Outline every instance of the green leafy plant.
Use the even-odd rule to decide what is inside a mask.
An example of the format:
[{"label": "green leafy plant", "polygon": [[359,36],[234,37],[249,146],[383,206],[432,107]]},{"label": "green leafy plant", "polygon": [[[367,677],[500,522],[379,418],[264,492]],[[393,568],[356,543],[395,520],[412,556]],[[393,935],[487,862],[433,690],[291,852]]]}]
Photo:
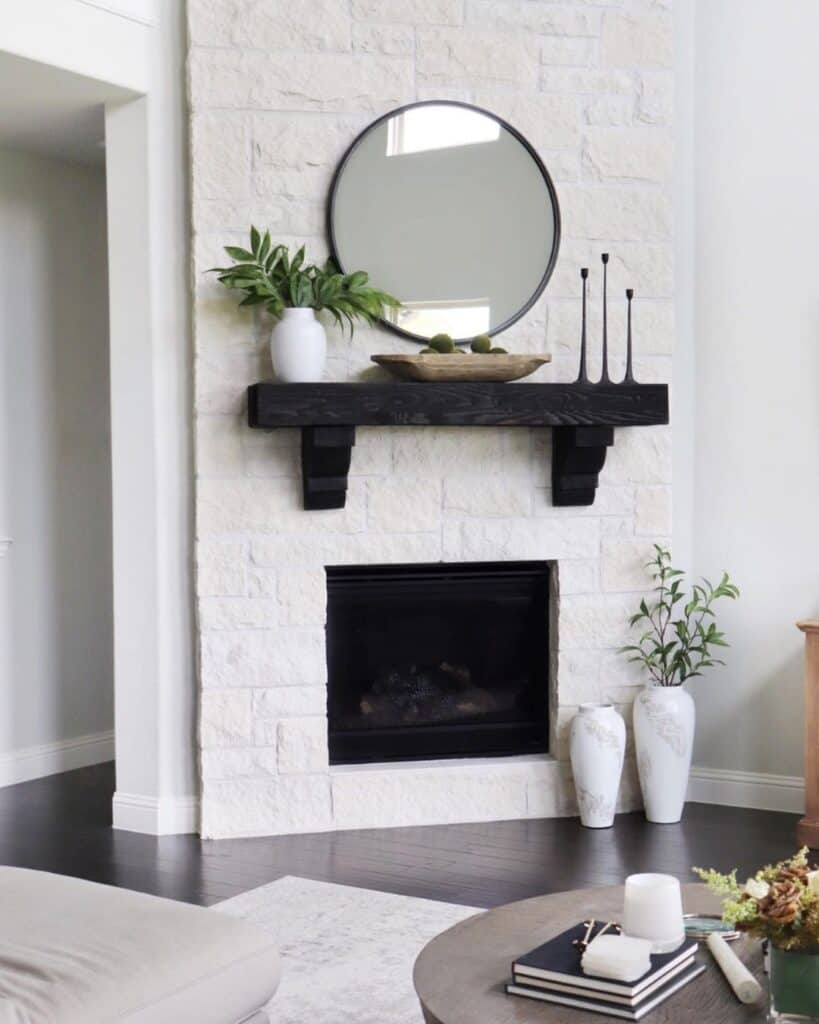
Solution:
[{"label": "green leafy plant", "polygon": [[[670,552],[655,543],[655,556],[647,565],[655,582],[652,599],[640,601],[639,611],[630,618],[630,627],[643,623],[646,627],[637,643],[620,647],[620,653],[629,654],[629,660],[643,664],[655,684],[662,686],[679,686],[687,679],[702,675],[702,670],[724,662],[714,656],[713,648],[730,646],[717,628],[713,606],[719,598],[737,599],[739,591],[725,572],[716,587],[705,578],[692,585],[690,596],[686,595],[683,582],[684,571],[672,567]],[[674,619],[675,610],[683,613]]]},{"label": "green leafy plant", "polygon": [[211,269],[225,286],[245,293],[240,306],[262,305],[275,317],[280,317],[286,308],[311,308],[317,311],[326,310],[342,330],[346,322],[352,332],[356,320],[362,320],[371,325],[388,309],[397,309],[401,304],[398,299],[369,285],[369,275],[362,270],[343,275],[330,259],[322,267],[305,263],[305,246],[300,247],[292,258],[286,245],[272,243],[269,231],[262,233],[255,227],[251,227],[249,249],[227,245],[224,250],[233,261],[232,266]]}]

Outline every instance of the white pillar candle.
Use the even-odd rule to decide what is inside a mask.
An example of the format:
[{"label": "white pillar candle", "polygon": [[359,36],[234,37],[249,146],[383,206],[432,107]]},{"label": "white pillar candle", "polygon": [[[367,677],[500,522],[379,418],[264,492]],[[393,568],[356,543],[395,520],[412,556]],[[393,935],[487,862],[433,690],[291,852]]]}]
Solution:
[{"label": "white pillar candle", "polygon": [[632,875],[626,879],[622,925],[624,935],[651,940],[653,953],[664,953],[672,951],[683,943],[685,936],[680,885],[676,877],[660,874],[649,873]]},{"label": "white pillar candle", "polygon": [[741,1002],[749,1004],[758,1001],[762,991],[759,983],[718,933],[711,933],[706,941],[709,949],[716,960],[737,997]]}]

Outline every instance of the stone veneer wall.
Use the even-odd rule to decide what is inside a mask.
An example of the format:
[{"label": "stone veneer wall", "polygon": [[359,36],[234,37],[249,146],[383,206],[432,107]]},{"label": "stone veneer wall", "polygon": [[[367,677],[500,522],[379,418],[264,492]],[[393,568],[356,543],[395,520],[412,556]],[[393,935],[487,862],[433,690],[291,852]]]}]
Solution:
[{"label": "stone veneer wall", "polygon": [[[297,431],[251,432],[245,427],[245,385],[271,376],[265,320],[241,313],[205,270],[222,262],[221,245],[243,242],[250,222],[270,227],[276,240],[307,244],[310,257],[325,257],[324,202],[334,166],[357,132],[379,114],[418,98],[459,98],[495,111],[520,129],[536,146],[554,177],[563,214],[563,243],[556,271],[541,302],[502,338],[515,351],[550,349],[556,358],[541,379],[570,380],[576,372],[580,265],[592,267],[592,287],[599,290],[599,252],[609,249],[615,370],[622,368],[623,287],[634,285],[638,379],[669,380],[673,331],[670,197],[671,31],[669,4],[645,0],[226,0],[189,0],[196,363],[197,582],[201,665],[202,833],[212,837],[575,813],[565,729],[578,702],[607,698],[620,705],[628,723],[638,677],[613,654],[645,578],[641,567],[653,541],[670,535],[670,430],[655,428],[617,431],[593,508],[557,509],[550,504],[548,432],[522,429],[358,429],[346,510],[306,513],[301,509]],[[508,559],[558,559],[560,600],[551,756],[379,768],[328,769],[325,706],[325,564]],[[385,331],[360,329],[351,341],[331,329],[328,378],[347,381],[376,376],[369,354],[414,348]],[[630,750],[620,804],[631,808],[639,802]],[[592,335],[599,324],[599,305],[592,303]]]}]

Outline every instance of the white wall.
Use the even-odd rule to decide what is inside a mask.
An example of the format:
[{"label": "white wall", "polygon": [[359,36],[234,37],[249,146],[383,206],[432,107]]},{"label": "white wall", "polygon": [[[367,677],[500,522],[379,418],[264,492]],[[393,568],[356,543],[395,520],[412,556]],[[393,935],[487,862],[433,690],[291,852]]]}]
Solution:
[{"label": "white wall", "polygon": [[[93,735],[98,745],[85,762],[112,755],[113,693],[111,564],[110,429],[108,390],[108,299],[104,170],[0,149],[0,437],[0,533],[13,543],[0,565],[0,784],[39,773],[31,748]],[[45,758],[45,770],[74,765],[66,758]]]},{"label": "white wall", "polygon": [[0,50],[8,52],[140,93],[148,91],[151,85],[149,52],[154,39],[151,26],[157,15],[156,3],[173,8],[176,0],[131,0],[130,4],[113,0],[27,0],[14,6],[13,15],[6,10],[0,24]]},{"label": "white wall", "polygon": [[[114,803],[114,826],[149,832],[193,831],[196,827],[195,698],[193,679],[192,592],[189,287],[183,1],[175,0],[29,0],[0,24],[0,51],[89,77],[107,86],[95,101],[106,105],[111,294],[121,294],[111,325],[113,512],[117,734],[117,792]],[[139,206],[140,245],[129,235]],[[132,390],[138,381],[140,402],[134,402]]]},{"label": "white wall", "polygon": [[802,775],[802,636],[794,627],[795,619],[819,615],[819,279],[819,132],[819,91],[816,78],[816,40],[819,36],[819,6],[812,0],[783,0],[779,3],[709,0],[696,5],[695,46],[695,164],[689,184],[693,197],[694,332],[696,343],[693,538],[695,570],[713,575],[727,567],[743,591],[741,601],[720,613],[732,645],[727,667],[692,685],[698,707],[698,736],[694,763],[716,769],[790,776]]}]

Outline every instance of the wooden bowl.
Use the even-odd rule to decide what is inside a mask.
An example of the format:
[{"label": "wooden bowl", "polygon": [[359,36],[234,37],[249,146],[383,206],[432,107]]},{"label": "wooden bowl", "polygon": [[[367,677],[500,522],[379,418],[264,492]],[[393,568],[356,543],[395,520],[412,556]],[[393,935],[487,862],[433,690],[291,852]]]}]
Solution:
[{"label": "wooden bowl", "polygon": [[372,361],[384,367],[395,376],[404,380],[431,382],[473,382],[477,381],[506,382],[520,379],[529,375],[541,366],[550,362],[551,354],[535,355],[511,354],[480,354],[471,352],[460,355],[456,353],[407,355],[403,354],[379,354],[371,356]]}]

